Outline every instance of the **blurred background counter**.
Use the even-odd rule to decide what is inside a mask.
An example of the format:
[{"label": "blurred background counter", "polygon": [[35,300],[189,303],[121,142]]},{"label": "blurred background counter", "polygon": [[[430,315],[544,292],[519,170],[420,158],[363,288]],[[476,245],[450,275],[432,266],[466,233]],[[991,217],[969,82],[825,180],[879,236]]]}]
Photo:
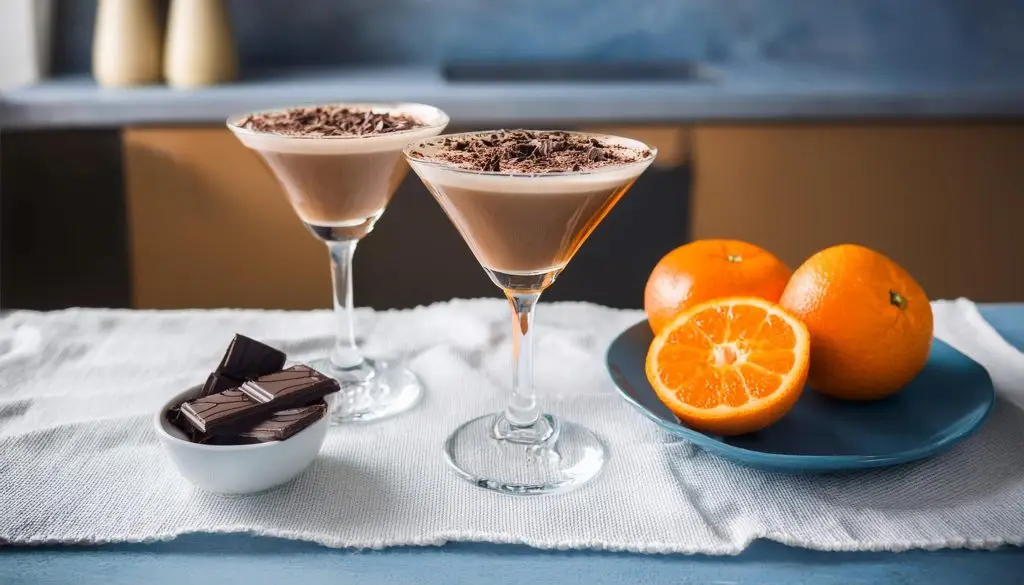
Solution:
[{"label": "blurred background counter", "polygon": [[[1024,301],[1018,229],[1024,208],[1024,4],[1008,0],[980,3],[952,0],[800,2],[796,0],[600,2],[532,0],[499,7],[483,0],[290,1],[227,2],[241,71],[238,81],[194,89],[174,89],[162,84],[120,89],[98,87],[89,72],[96,2],[57,0],[40,34],[49,40],[38,79],[0,90],[0,307],[51,308],[70,306],[311,308],[329,306],[323,247],[304,232],[267,170],[222,127],[227,115],[258,108],[317,101],[421,101],[443,108],[453,117],[452,130],[522,126],[607,130],[647,140],[660,148],[659,161],[594,234],[550,296],[639,308],[647,272],[664,252],[693,238],[736,237],[768,247],[793,266],[821,246],[856,241],[887,253],[915,274],[932,297],[969,296],[980,301]],[[417,180],[410,176],[357,257],[356,302],[380,308],[410,306],[458,296],[490,296],[494,291],[447,220]]]}]

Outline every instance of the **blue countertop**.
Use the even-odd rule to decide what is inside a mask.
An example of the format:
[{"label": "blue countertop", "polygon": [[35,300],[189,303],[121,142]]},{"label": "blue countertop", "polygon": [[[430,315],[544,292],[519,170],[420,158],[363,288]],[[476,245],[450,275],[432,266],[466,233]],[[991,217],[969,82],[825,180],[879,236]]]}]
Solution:
[{"label": "blue countertop", "polygon": [[235,83],[194,90],[177,90],[162,86],[121,89],[101,89],[86,75],[57,78],[0,93],[0,130],[170,124],[221,124],[229,114],[287,104],[324,101],[413,101],[429,103],[447,111],[457,125],[495,125],[617,123],[898,119],[1024,118],[1024,70],[1001,70],[869,72],[774,64],[710,65],[713,79],[681,82],[563,83],[449,82],[436,67],[420,66],[302,70],[260,73]]},{"label": "blue countertop", "polygon": [[378,583],[392,585],[435,585],[459,583],[510,583],[529,581],[557,584],[615,585],[656,583],[685,584],[835,585],[925,583],[932,585],[1020,585],[1024,561],[1024,550],[1012,548],[986,552],[958,550],[938,552],[874,553],[833,553],[802,550],[768,542],[757,542],[740,556],[639,555],[585,551],[541,551],[522,546],[463,543],[424,548],[408,547],[362,552],[330,549],[309,543],[236,535],[201,534],[150,545],[116,545],[92,548],[44,547],[36,549],[0,549],[0,584],[15,585],[85,584],[89,583],[171,585],[190,582],[264,584]]},{"label": "blue countertop", "polygon": [[[161,543],[93,546],[0,547],[0,584],[13,585],[150,583],[157,585],[190,582],[236,582],[251,585],[300,582],[308,585],[342,582],[405,584],[512,582],[523,580],[594,585],[629,583],[715,583],[771,585],[893,583],[1016,585],[1024,581],[1024,549],[1009,547],[993,551],[948,550],[895,553],[835,553],[797,549],[770,542],[755,542],[739,556],[645,555],[589,551],[543,551],[522,546],[456,543],[440,547],[405,547],[376,551],[336,550],[309,543],[247,536],[196,534]],[[980,312],[1006,340],[1017,348],[1024,348],[1024,305],[984,305]]]}]

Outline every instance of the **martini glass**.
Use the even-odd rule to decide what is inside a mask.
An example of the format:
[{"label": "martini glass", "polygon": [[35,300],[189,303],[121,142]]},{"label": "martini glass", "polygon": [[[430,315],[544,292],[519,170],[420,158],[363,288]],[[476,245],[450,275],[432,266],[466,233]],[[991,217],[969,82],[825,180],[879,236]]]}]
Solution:
[{"label": "martini glass", "polygon": [[388,133],[329,137],[276,134],[251,130],[242,125],[249,115],[287,111],[289,107],[231,117],[226,124],[239,140],[263,159],[280,184],[297,214],[314,236],[326,243],[331,259],[336,340],[330,354],[313,366],[341,382],[341,392],[333,402],[331,416],[334,422],[371,421],[397,414],[414,406],[422,393],[422,385],[414,374],[399,363],[371,359],[363,356],[356,343],[353,311],[352,258],[359,241],[370,233],[408,170],[401,151],[408,143],[437,136],[450,120],[440,109],[420,104],[330,104],[325,106],[410,116],[424,125],[416,128]]},{"label": "martini glass", "polygon": [[534,309],[543,291],[550,286],[593,230],[654,159],[656,150],[638,141],[613,136],[576,133],[609,144],[618,144],[648,155],[637,161],[584,171],[535,174],[515,174],[467,170],[436,160],[433,156],[443,145],[443,138],[455,143],[492,132],[449,135],[411,144],[404,151],[413,168],[450,218],[491,280],[505,293],[513,312],[512,393],[505,411],[472,419],[456,429],[444,444],[447,459],[458,475],[480,487],[509,494],[539,494],[559,492],[587,482],[601,472],[606,452],[599,438],[585,428],[540,411],[533,380]]}]

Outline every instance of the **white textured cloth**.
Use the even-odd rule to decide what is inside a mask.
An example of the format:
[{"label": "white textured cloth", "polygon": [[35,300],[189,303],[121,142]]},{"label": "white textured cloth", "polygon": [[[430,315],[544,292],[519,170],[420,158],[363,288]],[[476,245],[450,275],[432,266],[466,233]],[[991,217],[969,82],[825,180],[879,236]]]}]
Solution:
[{"label": "white textured cloth", "polygon": [[[756,538],[827,550],[902,550],[911,548],[985,547],[1024,542],[1024,412],[1002,399],[978,434],[940,457],[891,469],[837,476],[787,476],[740,468],[665,434],[618,398],[604,369],[603,354],[612,338],[643,315],[585,304],[542,304],[538,311],[536,377],[546,410],[589,426],[604,438],[611,454],[601,477],[580,489],[551,497],[508,497],[475,488],[448,470],[440,447],[447,434],[465,419],[503,408],[509,383],[510,319],[503,300],[456,301],[399,313],[359,311],[358,322],[369,355],[405,357],[427,386],[425,400],[411,413],[374,425],[333,427],[318,461],[297,480],[276,491],[248,497],[224,498],[197,492],[177,474],[150,427],[152,413],[168,396],[203,379],[235,331],[282,347],[293,359],[308,360],[323,353],[331,344],[333,322],[327,313],[234,311],[145,312],[94,310],[9,314],[0,323],[0,539],[13,543],[150,541],[190,532],[242,532],[307,540],[341,548],[436,544],[457,540],[523,543],[543,548],[589,548],[646,552],[737,553]],[[987,366],[1005,396],[1024,396],[1024,358],[972,317],[973,304],[936,303],[937,334]]]}]

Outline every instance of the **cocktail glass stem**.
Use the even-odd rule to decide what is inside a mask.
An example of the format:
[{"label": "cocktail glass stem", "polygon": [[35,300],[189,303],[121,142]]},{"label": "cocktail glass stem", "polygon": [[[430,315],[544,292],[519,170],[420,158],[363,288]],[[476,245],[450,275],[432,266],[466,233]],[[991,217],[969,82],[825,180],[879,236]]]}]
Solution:
[{"label": "cocktail glass stem", "polygon": [[357,238],[345,240],[326,242],[331,259],[333,292],[333,311],[336,324],[336,335],[334,348],[330,356],[331,365],[343,371],[359,367],[364,361],[356,342],[355,328],[353,288],[352,259],[358,242]]},{"label": "cocktail glass stem", "polygon": [[512,425],[525,427],[535,424],[539,414],[533,377],[533,326],[535,307],[540,295],[539,293],[519,294],[513,293],[508,296],[513,312],[513,371],[512,395],[505,412],[506,417]]},{"label": "cocktail glass stem", "polygon": [[334,396],[331,411],[332,420],[338,423],[363,422],[381,419],[406,410],[416,403],[420,396],[422,387],[415,375],[405,367],[387,361],[365,358],[357,346],[355,331],[352,260],[358,242],[358,238],[325,239],[331,257],[333,292],[333,312],[336,329],[334,348],[325,362],[323,371],[341,383],[341,391]]},{"label": "cocktail glass stem", "polygon": [[549,440],[555,434],[555,428],[551,418],[541,416],[534,385],[533,370],[533,339],[534,311],[541,292],[521,292],[505,291],[513,311],[513,333],[512,394],[505,411],[497,416],[494,424],[493,437],[523,444],[537,445]]}]

